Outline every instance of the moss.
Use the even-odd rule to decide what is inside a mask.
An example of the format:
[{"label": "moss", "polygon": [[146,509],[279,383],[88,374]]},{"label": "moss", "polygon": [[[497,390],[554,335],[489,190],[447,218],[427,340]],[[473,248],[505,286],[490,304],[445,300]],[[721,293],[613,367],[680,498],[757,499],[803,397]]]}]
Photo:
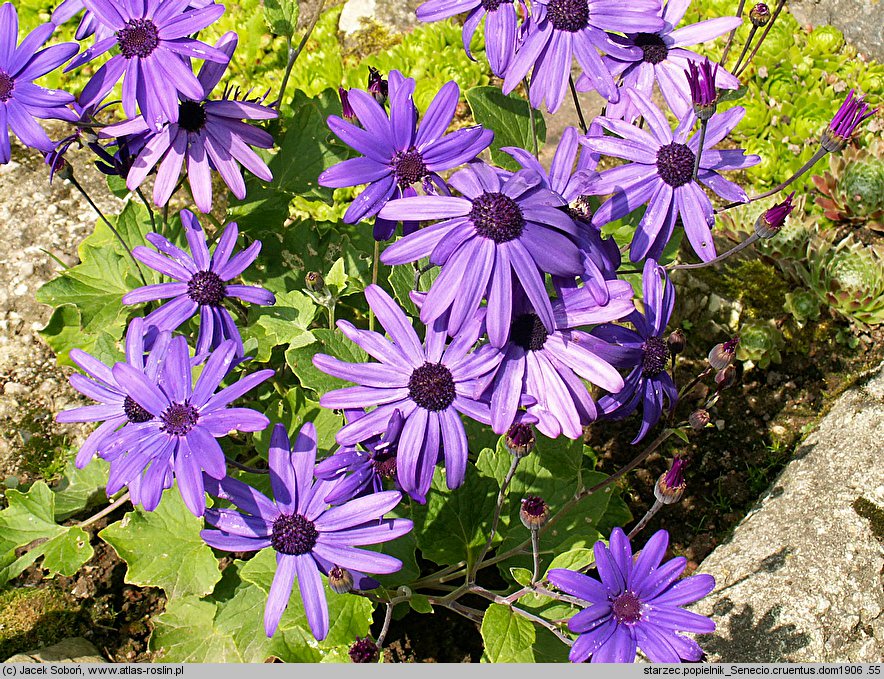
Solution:
[{"label": "moss", "polygon": [[722,270],[700,269],[692,272],[718,294],[729,299],[737,300],[741,303],[748,318],[767,320],[782,316],[784,312],[783,306],[786,294],[791,288],[776,268],[759,260],[742,260],[725,266]]},{"label": "moss", "polygon": [[859,497],[853,502],[852,507],[857,514],[865,519],[869,520],[872,532],[879,541],[884,542],[884,511],[874,503],[863,497]]},{"label": "moss", "polygon": [[72,443],[68,435],[56,431],[51,415],[42,409],[26,406],[18,417],[13,430],[5,433],[8,439],[20,441],[20,470],[51,482],[61,474],[72,453]]},{"label": "moss", "polygon": [[18,587],[0,591],[0,661],[16,654],[29,651],[56,643],[69,636],[78,616],[78,611],[71,608],[59,591],[52,587],[35,589]]}]

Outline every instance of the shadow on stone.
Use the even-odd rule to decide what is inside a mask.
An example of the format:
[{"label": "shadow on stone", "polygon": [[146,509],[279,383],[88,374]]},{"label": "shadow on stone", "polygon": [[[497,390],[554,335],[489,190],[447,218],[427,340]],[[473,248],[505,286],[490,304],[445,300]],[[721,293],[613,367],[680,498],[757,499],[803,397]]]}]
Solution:
[{"label": "shadow on stone", "polygon": [[[720,624],[717,633],[697,638],[700,644],[709,655],[714,655],[724,662],[782,662],[788,660],[788,655],[809,645],[811,640],[809,635],[798,630],[794,624],[776,625],[782,608],[778,605],[774,606],[756,620],[756,613],[751,605],[744,605],[740,612],[731,614],[726,623],[726,629]],[[728,597],[717,602],[714,608],[714,616],[719,617],[732,612],[736,606]]]}]

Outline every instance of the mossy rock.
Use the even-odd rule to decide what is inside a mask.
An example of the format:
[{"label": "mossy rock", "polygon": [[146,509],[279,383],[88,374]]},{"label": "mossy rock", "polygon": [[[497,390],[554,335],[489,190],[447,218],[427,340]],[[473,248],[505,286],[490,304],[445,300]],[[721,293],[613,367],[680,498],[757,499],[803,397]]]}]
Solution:
[{"label": "mossy rock", "polygon": [[14,587],[0,591],[0,658],[7,658],[13,655],[56,643],[68,637],[76,623],[79,611],[66,602],[62,594],[53,587],[30,588]]}]

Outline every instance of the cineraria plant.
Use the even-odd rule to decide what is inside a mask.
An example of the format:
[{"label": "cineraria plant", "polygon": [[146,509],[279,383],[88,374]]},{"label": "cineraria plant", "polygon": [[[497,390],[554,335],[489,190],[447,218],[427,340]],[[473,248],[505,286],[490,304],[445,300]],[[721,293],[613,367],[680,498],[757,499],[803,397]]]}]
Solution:
[{"label": "cineraria plant", "polygon": [[[681,442],[702,434],[726,389],[736,383],[740,338],[722,338],[692,378],[680,358],[687,337],[673,324],[678,270],[710,267],[763,239],[778,239],[801,186],[757,209],[743,241],[718,256],[713,239],[722,213],[781,193],[828,153],[841,153],[876,110],[852,90],[816,138],[811,161],[773,190],[753,195],[740,171],[760,163],[731,139],[745,109],[728,104],[781,9],[751,8],[751,31],[734,68],[726,59],[744,11],[679,28],[689,0],[610,2],[599,0],[426,0],[416,16],[437,26],[463,13],[463,49],[481,59],[471,40],[481,30],[495,85],[467,89],[468,112],[454,79],[431,90],[423,117],[415,103],[423,76],[365,65],[367,89],[316,89],[292,75],[320,17],[310,16],[299,34],[296,0],[263,3],[268,26],[288,47],[272,95],[240,95],[235,52],[255,36],[214,26],[226,8],[208,0],[64,0],[52,15],[58,24],[82,16],[75,36],[91,45],[46,44],[56,26],[38,25],[20,42],[17,9],[0,7],[0,162],[10,161],[8,131],[44,155],[50,177],[67,182],[99,211],[78,175],[88,154],[124,205],[119,215],[104,215],[79,249],[80,260],[43,287],[37,297],[56,309],[42,334],[71,373],[72,387],[90,400],[56,414],[60,423],[100,423],[83,442],[59,486],[9,490],[0,518],[0,585],[42,557],[42,568],[71,577],[92,555],[91,539],[103,539],[127,562],[127,583],[163,589],[165,606],[151,621],[151,649],[164,661],[378,661],[395,614],[447,608],[480,627],[488,661],[609,661],[696,662],[713,622],[685,608],[715,588],[710,574],[687,575],[684,557],[667,558],[668,532],[636,537],[662,508],[679,501],[692,479]],[[657,451],[672,457],[645,515],[634,521],[614,484]],[[609,474],[599,472],[585,435],[624,417],[638,447],[630,464]],[[77,96],[33,82],[66,64],[70,72],[109,54]],[[542,106],[558,112],[570,90],[578,123],[548,147]],[[731,32],[718,66],[683,48]],[[576,90],[595,89],[609,102],[588,124]],[[69,125],[54,144],[34,118],[55,118]],[[88,513],[101,490],[110,502],[74,526],[50,521]],[[683,233],[701,262],[688,263],[678,245]],[[93,537],[83,531],[101,518],[110,524]],[[652,99],[655,81],[664,95],[662,110]],[[374,220],[374,238],[354,223]],[[153,182],[153,205],[142,190]]]}]

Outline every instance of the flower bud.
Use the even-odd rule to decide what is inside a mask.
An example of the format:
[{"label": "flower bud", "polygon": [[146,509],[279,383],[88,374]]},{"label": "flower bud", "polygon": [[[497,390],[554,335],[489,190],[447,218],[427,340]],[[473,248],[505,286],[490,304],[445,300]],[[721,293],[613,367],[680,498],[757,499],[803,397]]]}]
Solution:
[{"label": "flower bud", "polygon": [[722,391],[731,387],[737,382],[737,373],[734,365],[729,365],[718,372],[714,378],[717,385],[717,390]]},{"label": "flower bud", "polygon": [[771,14],[770,9],[766,3],[758,3],[749,11],[749,18],[754,27],[763,27],[768,24],[771,18]]},{"label": "flower bud", "polygon": [[689,86],[694,112],[698,119],[702,121],[707,121],[713,116],[717,109],[718,95],[715,83],[718,67],[718,63],[713,67],[710,61],[707,57],[698,67],[693,61],[688,63],[689,71],[685,71]]},{"label": "flower bud", "polygon": [[356,115],[349,102],[349,91],[343,87],[339,87],[339,94],[342,106],[342,114],[345,119],[350,122],[354,122],[356,119]]},{"label": "flower bud", "polygon": [[550,515],[550,511],[546,502],[541,498],[537,496],[530,496],[521,500],[520,518],[524,526],[532,530],[536,530],[544,526],[548,520]]},{"label": "flower bud", "polygon": [[782,202],[774,205],[759,216],[755,223],[754,229],[756,234],[761,238],[770,238],[776,235],[781,229],[787,217],[794,209],[792,202],[795,193],[794,191]]},{"label": "flower bud", "polygon": [[736,351],[736,348],[740,341],[738,335],[727,342],[716,344],[709,353],[708,358],[709,363],[713,369],[721,371],[733,363]]},{"label": "flower bud", "polygon": [[335,566],[328,572],[328,584],[333,591],[338,594],[346,594],[353,590],[354,579],[351,573],[346,569]]},{"label": "flower bud", "polygon": [[830,153],[839,152],[845,148],[859,125],[877,112],[877,108],[870,110],[863,97],[854,97],[854,90],[850,90],[843,104],[821,136],[820,143],[823,149]]},{"label": "flower bud", "polygon": [[675,458],[669,470],[661,476],[658,480],[654,490],[655,497],[661,504],[672,504],[678,502],[681,498],[686,488],[686,482],[684,476],[684,470],[687,465],[687,459],[683,458]]},{"label": "flower bud", "polygon": [[388,81],[384,79],[379,71],[373,67],[369,67],[368,90],[369,92],[381,106],[385,106],[388,96]]},{"label": "flower bud", "polygon": [[676,355],[684,351],[686,344],[686,338],[683,332],[679,328],[671,333],[667,341],[667,342],[671,355]]},{"label": "flower bud", "polygon": [[510,426],[505,437],[505,444],[509,452],[516,457],[521,458],[525,457],[533,451],[536,440],[535,435],[531,426],[523,423],[517,423]]},{"label": "flower bud", "polygon": [[710,423],[711,417],[707,410],[699,409],[689,415],[688,421],[692,429],[697,430],[702,430]]},{"label": "flower bud", "polygon": [[321,273],[313,271],[306,273],[305,280],[308,289],[313,292],[322,292],[326,287],[324,279]]},{"label": "flower bud", "polygon": [[376,643],[369,637],[362,638],[357,637],[355,642],[350,646],[349,653],[349,657],[353,663],[374,663],[378,661],[379,657],[379,649]]}]

